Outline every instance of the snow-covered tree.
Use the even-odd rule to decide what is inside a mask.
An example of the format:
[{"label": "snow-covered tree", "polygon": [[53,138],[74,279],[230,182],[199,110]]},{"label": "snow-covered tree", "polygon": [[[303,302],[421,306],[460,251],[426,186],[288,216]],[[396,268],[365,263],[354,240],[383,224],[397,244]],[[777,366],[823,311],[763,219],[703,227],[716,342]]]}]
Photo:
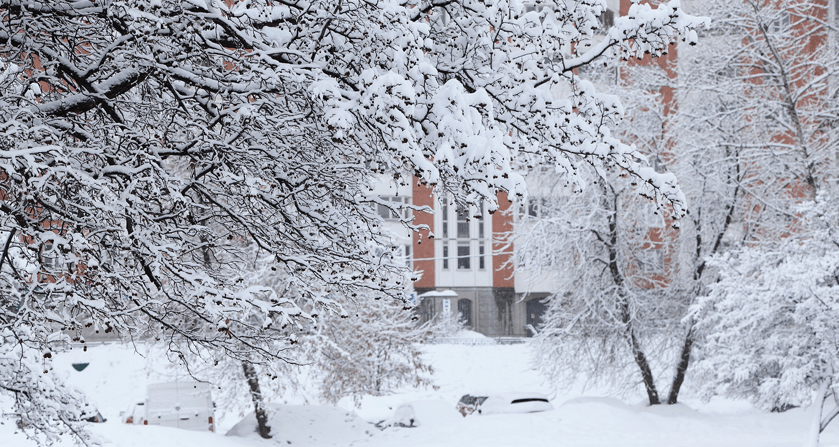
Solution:
[{"label": "snow-covered tree", "polygon": [[[56,351],[52,342],[83,327],[164,341],[176,352],[212,350],[239,360],[277,359],[275,328],[293,343],[298,329],[335,294],[351,298],[370,293],[398,297],[405,288],[406,277],[386,259],[392,248],[368,191],[381,175],[400,185],[414,180],[454,194],[458,201],[497,208],[496,193],[505,190],[513,199],[526,193],[514,165],[552,164],[575,180],[578,166],[616,167],[637,180],[643,193],[673,205],[676,215],[684,213],[684,197],[671,174],[659,174],[643,165],[639,153],[610,134],[607,124],[619,119],[622,109],[617,97],[598,93],[592,84],[571,73],[607,54],[625,58],[661,53],[679,36],[696,41],[695,27],[703,22],[684,13],[677,0],[654,9],[637,3],[596,44],[591,40],[605,1],[566,1],[552,11],[526,12],[520,2],[467,0],[287,1],[74,0],[8,1],[0,4],[0,128],[0,224],[8,235],[0,279],[0,356],[34,360]],[[41,370],[37,362],[0,367],[1,389],[16,396],[14,414],[53,397],[32,381],[13,381],[21,369]],[[269,285],[246,285],[255,250],[285,274],[303,301],[278,296]]]},{"label": "snow-covered tree", "polygon": [[699,295],[705,295],[688,320],[695,330],[697,374],[707,396],[720,392],[753,399],[763,408],[774,409],[814,402],[814,420],[809,445],[817,445],[819,433],[836,414],[832,410],[823,415],[824,401],[832,392],[830,348],[832,327],[823,325],[831,318],[831,294],[835,294],[835,266],[831,266],[839,222],[832,210],[836,202],[834,153],[837,139],[836,67],[839,62],[832,47],[837,31],[828,24],[827,4],[788,0],[767,2],[715,3],[702,7],[714,16],[716,25],[706,39],[721,52],[697,56],[694,67],[707,66],[706,75],[717,79],[694,90],[706,101],[696,102],[694,115],[706,130],[687,135],[701,148],[710,144],[727,148],[738,169],[734,204],[725,250],[704,253],[712,257],[708,268],[719,272],[719,282],[705,283]]},{"label": "snow-covered tree", "polygon": [[684,314],[685,303],[669,299],[666,279],[673,269],[666,264],[670,244],[663,243],[671,236],[660,215],[661,226],[650,231],[647,222],[656,218],[651,207],[644,214],[641,204],[630,205],[636,198],[631,185],[623,179],[608,179],[594,177],[593,184],[582,193],[574,195],[560,184],[554,194],[539,203],[539,218],[522,217],[517,224],[517,233],[524,236],[515,240],[518,263],[534,278],[549,278],[552,291],[539,333],[536,337],[536,363],[557,386],[571,386],[581,375],[591,384],[608,384],[624,390],[633,390],[641,380],[651,405],[661,403],[657,368],[677,343],[680,316]]},{"label": "snow-covered tree", "polygon": [[[676,73],[668,79],[655,65],[606,71],[604,77],[624,82],[613,87],[622,97],[635,98],[628,122],[642,121],[638,126],[618,129],[625,140],[634,142],[662,168],[679,176],[692,212],[679,222],[679,230],[662,240],[665,249],[672,257],[666,281],[647,284],[638,296],[655,295],[656,300],[639,300],[634,315],[656,314],[657,325],[646,344],[651,361],[673,370],[668,402],[675,402],[698,343],[700,357],[709,351],[701,348],[704,333],[686,310],[708,291],[708,285],[716,282],[716,271],[707,263],[707,257],[736,251],[745,245],[769,247],[793,233],[806,238],[808,221],[799,218],[798,206],[835,178],[834,154],[837,136],[836,67],[838,60],[833,53],[834,30],[827,25],[827,5],[793,0],[762,2],[697,2],[691,6],[712,16],[712,27],[705,32],[703,46],[679,48],[678,63],[668,67]],[[572,266],[589,258],[588,267],[594,270],[558,282],[556,311],[547,311],[552,329],[544,330],[544,355],[565,355],[554,345],[564,338],[547,334],[552,330],[572,334],[586,321],[597,331],[609,320],[613,328],[630,327],[612,316],[610,320],[592,311],[591,298],[574,299],[586,276],[597,276],[588,292],[615,290],[615,281],[598,282],[607,258],[601,254],[567,259]],[[547,239],[541,234],[533,238],[531,255],[539,252],[562,257],[564,245],[586,243],[586,247],[606,250],[600,240],[580,236],[588,228],[605,228],[611,214],[590,209],[564,209],[541,224],[554,225],[553,217],[565,216],[566,222],[562,238]],[[604,342],[598,351],[585,348],[597,355],[586,368],[597,368],[598,373],[585,372],[596,379],[626,378],[621,368],[629,363],[632,340],[628,337],[623,352]],[[676,100],[666,117],[649,99],[658,89],[657,83],[674,88]],[[632,240],[632,213],[615,210],[616,240]],[[633,262],[630,251],[617,251],[618,265],[631,266]],[[670,327],[677,343],[666,343],[661,327]],[[615,302],[596,301],[599,309],[613,309]],[[542,259],[541,272],[550,271],[551,257]],[[569,336],[564,349],[571,349],[580,337]],[[645,368],[641,367],[641,377],[650,392]],[[581,370],[559,370],[565,378]],[[637,250],[649,245],[642,241],[631,243]],[[528,267],[541,263],[538,258],[527,260]],[[655,121],[653,126],[642,125],[644,119]],[[653,311],[667,307],[667,315]],[[615,352],[625,353],[616,363]],[[587,321],[581,315],[599,315]],[[543,240],[554,240],[553,244],[540,245]],[[589,314],[572,312],[589,308]],[[632,327],[645,327],[636,320]],[[771,266],[772,256],[764,257]]]},{"label": "snow-covered tree", "polygon": [[[583,376],[587,382],[611,386],[618,390],[634,392],[639,382],[644,386],[650,404],[676,403],[688,367],[693,340],[690,325],[683,321],[705,267],[683,264],[683,252],[690,250],[688,258],[699,257],[725,232],[725,225],[716,225],[725,196],[713,188],[735,181],[725,176],[730,158],[714,159],[720,155],[716,147],[682,153],[673,149],[680,134],[672,130],[676,108],[664,95],[677,84],[675,65],[644,64],[622,67],[614,60],[604,66],[587,68],[583,73],[603,89],[627,98],[626,118],[614,129],[623,140],[634,142],[654,169],[684,175],[693,189],[685,189],[692,212],[680,221],[677,230],[669,213],[635,193],[635,182],[630,178],[587,171],[587,182],[598,186],[575,194],[566,177],[547,174],[531,174],[528,179],[535,194],[540,196],[535,209],[522,213],[517,222],[514,241],[518,265],[529,277],[531,284],[547,285],[552,292],[537,341],[536,362],[557,386],[570,386]],[[702,223],[717,232],[712,235],[696,233]],[[565,358],[576,358],[576,362],[564,362]],[[669,380],[669,390],[661,386]],[[698,181],[704,176],[714,180]],[[697,243],[698,249],[687,247]]]},{"label": "snow-covered tree", "polygon": [[708,32],[707,41],[713,53],[701,48],[688,49],[690,62],[684,65],[690,112],[684,111],[686,119],[697,123],[692,127],[682,119],[678,130],[689,132],[694,145],[687,146],[689,150],[708,146],[727,147],[738,160],[742,172],[739,186],[749,198],[744,205],[751,210],[743,212],[748,226],[742,236],[748,239],[770,239],[789,231],[789,217],[802,199],[814,200],[821,183],[832,177],[833,153],[839,133],[835,129],[839,111],[835,93],[837,59],[832,42],[836,37],[836,31],[826,23],[828,12],[826,5],[796,0],[776,0],[768,2],[747,1],[733,5],[729,2],[702,3],[702,9],[714,17],[714,25]]},{"label": "snow-covered tree", "polygon": [[[212,350],[169,354],[178,369],[187,366],[189,374],[218,386],[216,401],[221,409],[239,411],[251,406],[254,410],[260,435],[270,438],[278,433],[266,424],[271,415],[266,404],[290,391],[302,392],[304,396],[316,393],[326,402],[334,403],[345,397],[351,397],[358,404],[364,395],[385,395],[405,386],[433,386],[431,379],[432,369],[423,359],[420,344],[439,334],[443,325],[438,322],[417,325],[413,310],[400,301],[387,296],[362,295],[351,300],[344,297],[334,299],[335,308],[321,313],[312,312],[312,318],[303,324],[302,331],[294,329],[298,337],[290,344],[288,330],[269,328],[276,342],[272,347],[276,358],[268,359],[263,355],[254,354],[242,361]],[[277,295],[300,301],[299,294],[284,283],[283,276],[268,269],[255,271],[251,281],[271,285]],[[178,354],[183,354],[186,361],[181,361]]]},{"label": "snow-covered tree", "polygon": [[334,403],[345,397],[352,397],[357,405],[364,395],[378,396],[389,394],[405,386],[432,386],[431,378],[432,368],[423,359],[420,344],[433,337],[438,327],[431,322],[419,326],[411,309],[387,300],[365,297],[359,300],[343,302],[348,315],[342,317],[332,313],[322,315],[308,345],[314,348],[312,353],[314,372],[322,396],[326,401]]},{"label": "snow-covered tree", "polygon": [[[292,367],[311,363],[310,358],[296,348],[301,338],[315,324],[319,311],[329,309],[315,309],[300,315],[294,325],[264,326],[264,316],[254,312],[244,316],[244,320],[228,322],[225,329],[245,340],[261,336],[260,350],[254,351],[251,344],[242,341],[235,346],[235,355],[206,346],[190,346],[190,350],[183,350],[178,344],[167,346],[174,368],[187,368],[190,375],[216,385],[219,390],[216,398],[224,409],[238,410],[252,405],[257,423],[257,431],[261,437],[268,439],[274,436],[274,432],[268,424],[269,417],[267,404],[271,398],[278,396],[289,389],[297,387],[299,372]],[[310,305],[295,286],[291,277],[280,270],[268,259],[256,257],[250,265],[251,269],[242,287],[267,302],[282,301],[304,306]],[[224,260],[216,258],[204,260],[210,267],[213,262],[224,264]],[[345,314],[336,303],[331,303],[332,310],[341,314]]]},{"label": "snow-covered tree", "polygon": [[836,393],[839,376],[839,347],[836,335],[839,327],[839,216],[834,201],[821,193],[815,202],[809,202],[801,207],[801,218],[808,228],[778,242],[745,247],[735,254],[714,256],[709,263],[720,271],[720,280],[710,286],[710,293],[694,307],[699,329],[704,336],[701,356],[696,366],[706,396],[720,393],[750,399],[767,410],[814,403],[813,427],[809,445],[817,445],[818,435],[839,412],[839,403],[823,414],[824,401]]}]

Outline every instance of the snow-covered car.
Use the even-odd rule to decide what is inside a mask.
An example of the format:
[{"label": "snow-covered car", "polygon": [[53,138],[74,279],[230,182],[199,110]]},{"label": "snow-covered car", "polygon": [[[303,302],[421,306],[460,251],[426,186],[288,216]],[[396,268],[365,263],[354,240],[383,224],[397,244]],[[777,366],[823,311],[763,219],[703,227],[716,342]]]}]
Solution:
[{"label": "snow-covered car", "polygon": [[475,412],[478,408],[487,398],[487,396],[475,396],[468,394],[461,397],[461,398],[456,406],[457,411],[459,411],[464,417]]},{"label": "snow-covered car", "polygon": [[92,408],[94,409],[85,410],[81,415],[81,420],[93,423],[103,423],[107,421],[101,414],[98,409]]},{"label": "snow-covered car", "polygon": [[138,402],[133,404],[125,411],[120,414],[122,418],[122,422],[124,423],[136,425],[144,425],[145,413],[145,402]]},{"label": "snow-covered car", "polygon": [[389,426],[408,427],[449,425],[454,423],[458,423],[461,418],[449,402],[441,400],[425,400],[404,403],[396,408],[392,417],[385,425]]},{"label": "snow-covered car", "polygon": [[158,425],[198,431],[215,431],[214,416],[214,407],[209,384],[196,382],[172,382],[168,383],[150,384],[147,388],[147,397],[143,406],[144,412],[143,425]]},{"label": "snow-covered car", "polygon": [[516,413],[527,413],[553,410],[553,407],[546,396],[540,393],[504,393],[485,396],[464,395],[457,404],[457,409],[464,416],[477,412],[479,414]]}]

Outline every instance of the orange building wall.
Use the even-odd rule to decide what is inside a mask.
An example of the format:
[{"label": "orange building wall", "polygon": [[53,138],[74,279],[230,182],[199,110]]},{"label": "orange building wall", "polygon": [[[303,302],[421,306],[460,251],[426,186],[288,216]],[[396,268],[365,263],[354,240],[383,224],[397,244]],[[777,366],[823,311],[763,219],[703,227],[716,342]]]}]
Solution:
[{"label": "orange building wall", "polygon": [[[412,235],[412,250],[414,261],[414,270],[422,272],[419,280],[414,283],[414,287],[419,288],[431,288],[435,287],[435,259],[434,239],[429,238],[429,230],[422,230]],[[412,201],[414,205],[421,206],[427,206],[434,210],[434,200],[431,187],[420,185],[416,177],[414,177],[413,182]],[[423,224],[428,226],[434,232],[434,215],[429,213],[419,212],[415,212],[414,217],[414,224]]]},{"label": "orange building wall", "polygon": [[[493,239],[492,243],[493,253],[499,253],[505,244],[498,241],[499,236],[505,233],[512,231],[512,213],[509,211],[512,205],[506,193],[500,192],[497,197],[499,208],[492,216]],[[509,262],[511,259],[512,246],[505,248],[505,254],[493,254],[492,258],[493,278],[492,287],[514,287],[514,283],[512,263]],[[507,263],[506,267],[503,266]]]}]

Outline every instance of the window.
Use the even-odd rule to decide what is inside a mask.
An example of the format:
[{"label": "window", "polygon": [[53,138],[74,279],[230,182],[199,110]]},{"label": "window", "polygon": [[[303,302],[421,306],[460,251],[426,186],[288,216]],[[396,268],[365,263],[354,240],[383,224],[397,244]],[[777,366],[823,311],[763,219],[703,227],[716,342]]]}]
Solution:
[{"label": "window", "polygon": [[431,321],[435,317],[435,312],[434,299],[430,298],[425,299],[421,299],[419,307],[419,311],[421,322]]},{"label": "window", "polygon": [[385,251],[383,247],[376,247],[373,249],[373,253],[376,258],[380,258],[384,255]]},{"label": "window", "polygon": [[526,322],[527,336],[530,337],[536,335],[541,328],[543,317],[547,307],[543,299],[535,298],[526,302]]},{"label": "window", "polygon": [[539,217],[544,215],[547,208],[547,198],[542,198],[532,197],[528,198],[527,207],[527,215],[534,217]]},{"label": "window", "polygon": [[667,169],[665,164],[657,154],[651,156],[650,161],[651,165],[657,173],[662,173],[666,172]]},{"label": "window", "polygon": [[[438,222],[442,226],[439,230],[441,236],[438,255],[442,260],[442,270],[453,269],[460,272],[486,270],[489,263],[486,246],[487,242],[486,238],[491,234],[491,229],[488,225],[483,203],[477,210],[473,207],[459,205],[453,202],[451,197],[440,199],[440,218]],[[450,259],[454,259],[454,265],[450,265]],[[474,263],[472,257],[476,258]]]},{"label": "window", "polygon": [[538,2],[539,4],[530,3],[524,5],[523,13],[527,13],[534,12],[540,13],[546,8],[553,9],[553,5],[547,5],[542,2]]},{"label": "window", "polygon": [[442,202],[442,235],[443,239],[447,239],[449,236],[449,212],[448,199],[443,197]]},{"label": "window", "polygon": [[468,214],[469,212],[467,208],[463,208],[459,206],[457,213],[457,239],[467,239],[470,237],[469,224]]},{"label": "window", "polygon": [[443,241],[443,255],[442,253],[443,261],[443,267],[441,267],[445,270],[449,269],[449,252],[448,241]]},{"label": "window", "polygon": [[529,216],[538,217],[539,213],[538,199],[536,198],[529,198],[528,201],[528,208],[527,212]]},{"label": "window", "polygon": [[769,30],[774,33],[782,33],[788,30],[790,23],[790,15],[789,11],[783,10],[777,11],[774,16],[770,18]]},{"label": "window", "polygon": [[615,15],[613,10],[607,8],[599,17],[599,22],[600,20],[602,30],[606,30],[614,25],[614,21]]},{"label": "window", "polygon": [[380,198],[384,201],[390,202],[394,204],[393,207],[396,207],[401,213],[395,211],[386,205],[378,204],[377,209],[378,214],[385,220],[398,220],[401,218],[407,218],[410,216],[408,208],[398,208],[404,203],[410,203],[410,198],[394,196],[381,196]]},{"label": "window", "polygon": [[459,242],[457,249],[457,266],[458,270],[470,270],[470,245],[468,241],[465,242]]},{"label": "window", "polygon": [[56,254],[54,250],[54,245],[52,241],[47,241],[43,243],[42,254],[42,262],[44,266],[49,267],[57,267],[57,258]]},{"label": "window", "polygon": [[444,26],[448,24],[450,20],[449,12],[444,8],[440,7],[434,7],[427,13],[428,21],[436,25],[440,26]]},{"label": "window", "polygon": [[661,248],[646,248],[638,251],[636,254],[640,273],[653,274],[664,273],[664,250]]}]

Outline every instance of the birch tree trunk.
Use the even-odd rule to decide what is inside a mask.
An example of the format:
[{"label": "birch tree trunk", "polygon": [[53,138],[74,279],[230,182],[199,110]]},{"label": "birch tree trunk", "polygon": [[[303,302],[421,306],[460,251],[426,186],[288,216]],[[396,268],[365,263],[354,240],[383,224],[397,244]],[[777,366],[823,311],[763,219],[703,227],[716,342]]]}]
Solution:
[{"label": "birch tree trunk", "polygon": [[824,379],[820,385],[815,399],[813,403],[812,416],[808,439],[804,447],[818,447],[819,440],[821,429],[821,421],[825,398],[826,398],[830,383],[830,379]]}]

